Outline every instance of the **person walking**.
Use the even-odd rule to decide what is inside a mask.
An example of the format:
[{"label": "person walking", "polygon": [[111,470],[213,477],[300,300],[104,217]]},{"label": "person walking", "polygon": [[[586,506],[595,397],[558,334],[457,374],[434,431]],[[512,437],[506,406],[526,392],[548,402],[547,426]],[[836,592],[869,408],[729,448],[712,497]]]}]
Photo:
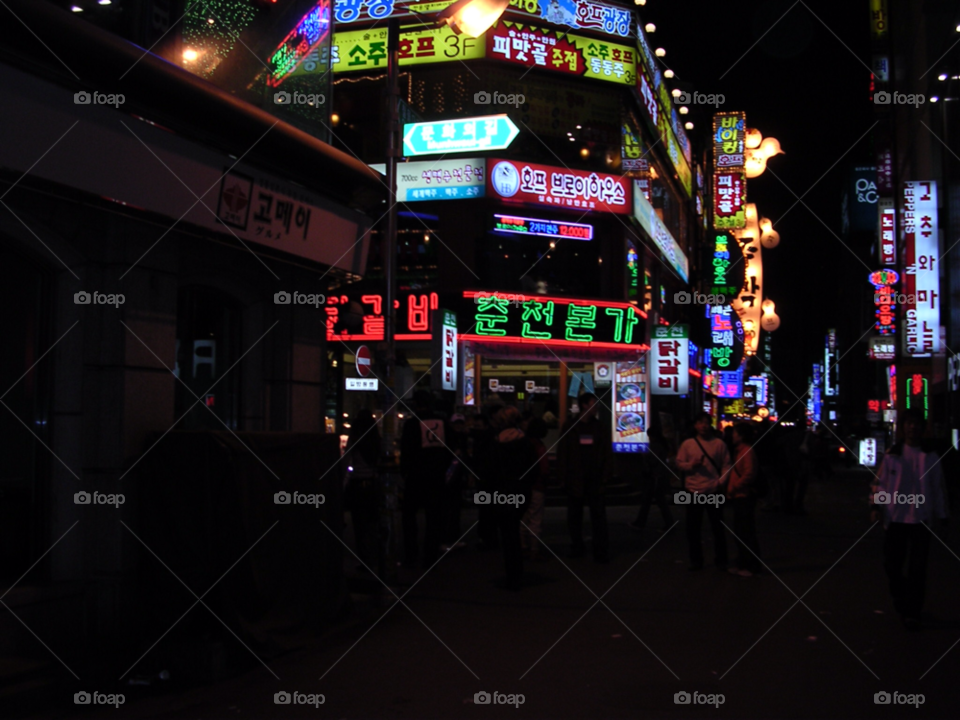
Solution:
[{"label": "person walking", "polygon": [[673,451],[659,427],[655,425],[648,430],[649,452],[644,455],[643,473],[641,477],[641,503],[635,520],[629,524],[631,528],[639,532],[644,530],[651,505],[656,504],[663,518],[663,525],[661,532],[668,530],[673,524],[673,517],[666,497],[670,477],[674,472],[670,465],[674,460]]},{"label": "person walking", "polygon": [[578,399],[580,414],[578,418],[569,418],[562,428],[557,457],[558,472],[568,494],[568,526],[572,542],[571,557],[579,557],[586,551],[582,528],[584,508],[589,508],[591,519],[593,539],[592,546],[595,561],[603,563],[609,560],[609,540],[604,495],[606,479],[612,468],[611,454],[612,450],[609,425],[598,420],[599,401],[593,393],[584,393]]},{"label": "person walking", "polygon": [[364,564],[375,571],[380,561],[379,473],[378,464],[381,440],[372,412],[368,409],[360,409],[352,422],[345,451],[343,463],[346,469],[345,507],[350,512],[357,555]]},{"label": "person walking", "polygon": [[534,561],[540,560],[543,556],[540,542],[546,487],[549,471],[549,463],[546,446],[542,443],[548,429],[542,419],[534,417],[526,421],[523,428],[537,458],[537,466],[530,471],[533,480],[530,489],[530,499],[521,524],[521,545],[526,557]]},{"label": "person walking", "polygon": [[449,425],[451,432],[447,444],[454,455],[446,472],[442,503],[442,551],[465,548],[467,544],[461,540],[461,518],[462,496],[465,476],[471,472],[468,468],[469,459],[467,455],[469,447],[469,438],[465,415],[455,414],[450,417]]},{"label": "person walking", "polygon": [[502,548],[506,576],[505,585],[507,589],[517,591],[521,589],[523,562],[520,535],[521,521],[529,499],[533,480],[531,473],[535,471],[538,460],[532,446],[520,428],[521,414],[516,407],[508,406],[499,412],[500,430],[491,448],[494,475],[491,485],[492,493],[487,493],[484,504],[491,508],[493,518],[499,530],[499,538]]},{"label": "person walking", "polygon": [[923,414],[908,409],[902,416],[902,440],[891,448],[884,457],[877,476],[871,488],[871,522],[882,521],[885,529],[883,550],[885,567],[895,608],[907,630],[914,631],[921,629],[921,614],[925,597],[927,561],[932,531],[928,525],[936,516],[944,529],[948,524],[948,514],[939,455],[923,440],[925,425]]},{"label": "person walking", "polygon": [[422,390],[415,392],[413,416],[404,422],[401,437],[401,476],[403,480],[403,496],[401,505],[405,564],[414,565],[420,556],[419,543],[418,512],[423,508],[425,516],[425,529],[422,560],[425,567],[429,567],[439,558],[442,533],[442,503],[446,473],[453,457],[446,445],[447,429],[443,416],[432,411],[433,399],[429,391]]},{"label": "person walking", "polygon": [[754,427],[748,423],[741,423],[733,428],[734,459],[727,486],[726,493],[733,509],[733,531],[737,548],[737,557],[733,566],[729,568],[729,572],[745,577],[750,577],[761,572],[760,550],[756,529],[756,507],[760,492],[760,466],[757,454],[753,449]]},{"label": "person walking", "polygon": [[710,413],[702,412],[695,417],[694,424],[696,435],[684,441],[679,448],[676,464],[685,474],[685,487],[690,495],[684,496],[687,501],[686,526],[690,563],[689,569],[695,571],[703,568],[704,560],[701,536],[702,517],[706,513],[713,531],[714,543],[714,561],[719,570],[727,567],[727,551],[723,523],[723,505],[725,498],[722,485],[726,482],[731,466],[730,455],[723,440],[714,435]]}]

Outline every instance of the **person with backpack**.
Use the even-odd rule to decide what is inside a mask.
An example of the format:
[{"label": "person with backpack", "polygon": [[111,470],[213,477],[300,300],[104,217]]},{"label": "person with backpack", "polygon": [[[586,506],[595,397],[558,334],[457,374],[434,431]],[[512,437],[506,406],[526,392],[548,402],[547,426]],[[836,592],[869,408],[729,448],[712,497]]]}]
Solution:
[{"label": "person with backpack", "polygon": [[754,428],[750,423],[741,423],[733,428],[733,437],[735,452],[726,492],[733,509],[733,531],[737,548],[737,557],[734,565],[729,568],[729,572],[744,577],[750,577],[761,572],[760,551],[756,530],[755,518],[757,501],[761,496],[766,494],[757,455],[753,448]]},{"label": "person with backpack", "polygon": [[706,513],[712,529],[714,540],[715,563],[718,569],[725,569],[727,565],[727,551],[723,523],[723,504],[725,500],[722,486],[727,480],[731,466],[730,456],[724,441],[714,435],[710,413],[702,412],[694,418],[695,436],[684,441],[679,448],[676,463],[685,474],[685,487],[688,493],[680,496],[687,502],[686,531],[689,549],[690,565],[688,570],[697,571],[703,568],[704,561],[701,535],[702,517]]}]

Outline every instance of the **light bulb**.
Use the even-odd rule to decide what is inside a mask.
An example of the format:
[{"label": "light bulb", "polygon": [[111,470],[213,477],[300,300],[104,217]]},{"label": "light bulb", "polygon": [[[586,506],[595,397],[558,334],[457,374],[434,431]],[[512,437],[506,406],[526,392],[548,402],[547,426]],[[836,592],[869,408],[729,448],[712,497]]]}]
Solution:
[{"label": "light bulb", "polygon": [[666,53],[665,49],[661,48],[656,48],[655,51],[655,55],[658,57],[663,57],[667,54]]}]

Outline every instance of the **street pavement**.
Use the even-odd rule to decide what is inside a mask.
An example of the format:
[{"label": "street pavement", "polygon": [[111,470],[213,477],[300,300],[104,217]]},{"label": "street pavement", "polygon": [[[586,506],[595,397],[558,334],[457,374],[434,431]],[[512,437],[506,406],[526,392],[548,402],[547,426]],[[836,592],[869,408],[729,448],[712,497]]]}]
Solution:
[{"label": "street pavement", "polygon": [[[924,630],[908,634],[893,611],[881,563],[882,526],[870,526],[867,516],[868,471],[845,470],[811,486],[806,517],[759,512],[760,542],[770,574],[744,579],[708,566],[700,572],[688,571],[681,508],[674,508],[679,522],[661,537],[659,511],[652,507],[648,531],[640,534],[627,526],[637,508],[620,507],[608,509],[613,554],[609,564],[597,565],[589,554],[570,560],[564,508],[547,508],[543,540],[556,555],[545,562],[525,564],[527,583],[519,594],[497,587],[503,576],[501,555],[475,550],[476,528],[466,534],[470,548],[449,553],[414,585],[418,573],[404,573],[395,589],[403,602],[381,607],[359,604],[346,626],[328,636],[320,646],[267,661],[279,681],[260,665],[241,676],[211,686],[144,691],[128,695],[121,709],[93,708],[82,717],[127,718],[703,718],[854,718],[869,717],[956,718],[960,707],[960,607],[960,557],[938,540],[932,543]],[[321,705],[275,705],[276,692],[323,694]],[[492,693],[501,704],[477,705],[476,693]],[[892,704],[875,704],[877,692],[891,693]],[[713,555],[706,523],[703,528],[708,564]],[[475,522],[475,512],[464,512],[464,531]],[[691,704],[677,704],[676,693],[690,693]],[[64,707],[57,717],[75,716],[77,707]]]}]

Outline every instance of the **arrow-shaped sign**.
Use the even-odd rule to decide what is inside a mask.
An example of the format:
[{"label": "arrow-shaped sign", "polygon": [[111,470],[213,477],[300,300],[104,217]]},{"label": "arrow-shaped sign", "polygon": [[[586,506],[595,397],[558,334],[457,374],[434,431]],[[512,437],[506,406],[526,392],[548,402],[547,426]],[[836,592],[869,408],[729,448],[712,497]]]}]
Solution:
[{"label": "arrow-shaped sign", "polygon": [[405,124],[403,145],[405,157],[438,154],[461,153],[471,153],[506,149],[518,134],[519,130],[506,114],[500,114],[470,118],[460,118],[451,120]]}]

